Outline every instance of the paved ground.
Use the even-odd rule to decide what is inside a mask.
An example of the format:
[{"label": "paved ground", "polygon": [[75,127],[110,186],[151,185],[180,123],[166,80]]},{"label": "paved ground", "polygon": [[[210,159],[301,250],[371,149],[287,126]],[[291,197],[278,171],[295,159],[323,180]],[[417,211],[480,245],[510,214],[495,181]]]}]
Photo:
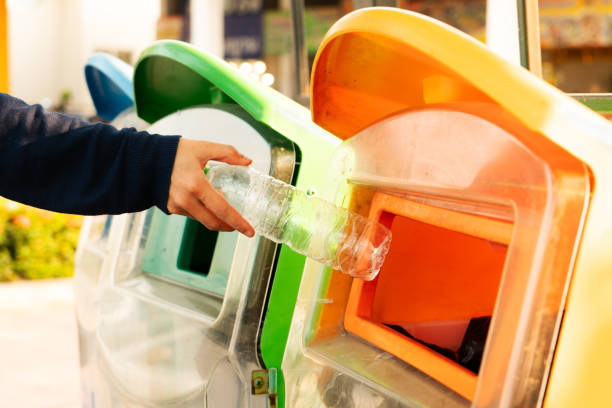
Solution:
[{"label": "paved ground", "polygon": [[79,408],[79,390],[78,347],[73,298],[72,280],[68,279],[0,284],[0,407],[36,408]]}]

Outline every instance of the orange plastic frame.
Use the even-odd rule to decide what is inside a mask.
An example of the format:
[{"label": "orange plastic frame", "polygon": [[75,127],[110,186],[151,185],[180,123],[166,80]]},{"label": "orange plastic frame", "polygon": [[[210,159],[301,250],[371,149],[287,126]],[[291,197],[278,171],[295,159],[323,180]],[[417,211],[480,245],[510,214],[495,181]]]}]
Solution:
[{"label": "orange plastic frame", "polygon": [[[369,217],[390,226],[394,232],[392,247],[378,278],[371,282],[355,279],[352,284],[344,322],[347,330],[367,340],[378,347],[388,351],[444,384],[467,399],[473,399],[478,378],[475,374],[424,345],[386,326],[385,324],[449,320],[492,315],[506,254],[512,233],[512,223],[460,213],[419,203],[399,197],[377,192],[372,199]],[[406,255],[406,248],[412,246],[417,253],[430,247],[431,238],[441,240],[448,248],[456,253],[445,260],[443,256],[435,262],[447,263],[439,269]],[[463,260],[463,265],[454,265],[458,257]],[[403,217],[395,221],[397,228],[392,226],[395,216]],[[424,258],[431,259],[431,254],[424,254]],[[394,256],[394,244],[397,249]]]}]

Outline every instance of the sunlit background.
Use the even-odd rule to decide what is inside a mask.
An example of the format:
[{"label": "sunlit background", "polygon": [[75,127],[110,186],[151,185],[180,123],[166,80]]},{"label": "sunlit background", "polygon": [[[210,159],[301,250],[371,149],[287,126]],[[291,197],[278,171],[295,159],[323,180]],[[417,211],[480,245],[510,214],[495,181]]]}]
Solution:
[{"label": "sunlit background", "polygon": [[[143,49],[157,39],[177,39],[191,42],[229,60],[250,77],[289,95],[293,94],[295,65],[292,55],[292,32],[289,0],[193,1],[191,5],[185,0],[7,0],[10,89],[11,93],[31,103],[40,103],[49,107],[61,107],[72,113],[88,116],[95,113],[84,81],[83,65],[92,52],[101,51],[115,55],[133,65]],[[543,78],[567,92],[608,92],[612,90],[612,0],[540,0],[540,24]],[[485,37],[486,1],[479,0],[399,0],[399,7],[423,13],[446,22],[483,41]],[[354,8],[350,0],[306,0],[304,18],[305,46],[310,64],[323,36],[332,23]]]}]

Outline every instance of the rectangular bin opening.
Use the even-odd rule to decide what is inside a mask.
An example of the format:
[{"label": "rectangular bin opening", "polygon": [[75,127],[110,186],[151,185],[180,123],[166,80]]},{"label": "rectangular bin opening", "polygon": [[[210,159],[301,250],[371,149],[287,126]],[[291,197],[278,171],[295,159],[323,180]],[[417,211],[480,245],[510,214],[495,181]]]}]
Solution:
[{"label": "rectangular bin opening", "polygon": [[382,193],[374,193],[369,216],[389,226],[394,236],[386,260],[377,278],[370,282],[353,280],[345,321],[347,330],[397,356],[470,400],[474,393],[483,350],[503,271],[513,223],[436,207]]},{"label": "rectangular bin opening", "polygon": [[[470,321],[488,322],[492,313],[507,250],[506,245],[400,216],[393,216],[391,230],[395,238],[377,284],[372,307],[372,321],[380,322],[444,355],[477,373],[479,367],[473,362],[480,359],[475,351],[483,352],[475,343],[468,350],[462,346]],[[476,337],[471,336],[470,343],[484,342],[487,330]]]},{"label": "rectangular bin opening", "polygon": [[[149,276],[157,277],[168,282],[174,282],[207,294],[217,303],[225,294],[230,268],[238,236],[237,232],[222,232],[210,231],[196,221],[176,215],[166,215],[155,208],[153,214],[141,264],[142,271]],[[177,302],[175,298],[171,301]]]},{"label": "rectangular bin opening", "polygon": [[191,219],[187,219],[181,242],[177,264],[178,268],[185,271],[204,276],[208,276],[210,269],[218,236],[218,232],[209,230],[198,222]]}]

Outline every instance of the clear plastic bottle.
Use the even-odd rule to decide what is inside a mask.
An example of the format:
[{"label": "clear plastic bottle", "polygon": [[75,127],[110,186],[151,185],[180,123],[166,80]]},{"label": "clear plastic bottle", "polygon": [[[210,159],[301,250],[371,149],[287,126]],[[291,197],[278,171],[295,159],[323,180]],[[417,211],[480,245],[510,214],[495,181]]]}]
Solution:
[{"label": "clear plastic bottle", "polygon": [[257,233],[278,243],[286,244],[297,252],[350,275],[370,281],[378,274],[390,246],[391,236],[390,230],[381,224],[316,197],[312,197],[290,185],[247,167],[222,164],[211,164],[207,171],[207,176],[213,187],[221,192],[226,198],[251,224]]}]

